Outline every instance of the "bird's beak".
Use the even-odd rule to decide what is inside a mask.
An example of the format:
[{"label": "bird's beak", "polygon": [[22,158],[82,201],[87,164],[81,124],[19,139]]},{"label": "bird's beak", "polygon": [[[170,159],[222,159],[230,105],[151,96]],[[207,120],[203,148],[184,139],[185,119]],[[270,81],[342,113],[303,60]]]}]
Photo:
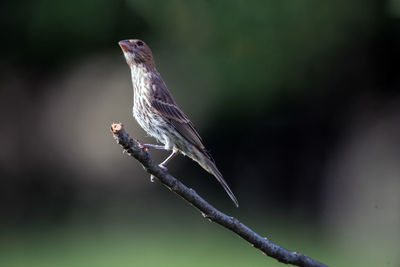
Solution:
[{"label": "bird's beak", "polygon": [[132,52],[132,47],[129,41],[127,40],[123,40],[118,43],[121,48],[123,52]]}]

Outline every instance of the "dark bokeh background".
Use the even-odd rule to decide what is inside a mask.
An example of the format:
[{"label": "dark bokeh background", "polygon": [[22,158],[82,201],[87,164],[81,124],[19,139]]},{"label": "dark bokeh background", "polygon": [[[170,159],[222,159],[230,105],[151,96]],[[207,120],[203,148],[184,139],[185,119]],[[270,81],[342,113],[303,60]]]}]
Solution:
[{"label": "dark bokeh background", "polygon": [[[0,228],[0,266],[282,266],[276,261],[266,258],[234,235],[206,221],[188,205],[157,183],[150,183],[148,176],[136,161],[123,154],[108,130],[111,122],[122,121],[131,135],[145,142],[152,142],[131,117],[132,97],[130,74],[117,43],[121,39],[141,38],[151,46],[160,72],[176,99],[198,128],[220,169],[240,201],[240,208],[236,210],[216,181],[189,158],[179,157],[169,164],[170,172],[194,189],[218,208],[235,216],[263,235],[287,248],[305,253],[332,266],[399,266],[400,226],[400,2],[396,0],[219,1],[69,0],[3,1],[0,5],[2,36],[0,54]],[[160,162],[168,153],[153,151],[152,156]]]}]

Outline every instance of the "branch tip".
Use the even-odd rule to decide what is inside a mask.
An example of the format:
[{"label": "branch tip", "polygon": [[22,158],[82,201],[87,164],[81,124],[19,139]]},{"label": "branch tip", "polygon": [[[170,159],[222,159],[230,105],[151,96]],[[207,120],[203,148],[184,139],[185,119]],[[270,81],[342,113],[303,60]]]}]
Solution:
[{"label": "branch tip", "polygon": [[112,133],[116,134],[117,133],[123,129],[123,127],[122,123],[112,123],[111,125],[111,129],[110,129]]}]

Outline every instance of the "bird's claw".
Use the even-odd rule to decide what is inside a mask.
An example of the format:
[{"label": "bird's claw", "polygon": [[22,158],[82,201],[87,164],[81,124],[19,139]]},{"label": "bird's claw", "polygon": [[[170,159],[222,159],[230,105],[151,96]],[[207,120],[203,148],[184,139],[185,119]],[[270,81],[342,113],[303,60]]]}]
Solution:
[{"label": "bird's claw", "polygon": [[135,139],[135,140],[141,149],[143,149],[147,151],[148,151],[149,147],[143,144],[137,139]]},{"label": "bird's claw", "polygon": [[157,165],[166,172],[168,171],[168,168],[165,166],[161,164]]},{"label": "bird's claw", "polygon": [[[168,171],[168,168],[161,164],[157,165],[166,172]],[[153,175],[150,175],[150,180],[152,183],[155,182],[155,178],[157,178]]]}]

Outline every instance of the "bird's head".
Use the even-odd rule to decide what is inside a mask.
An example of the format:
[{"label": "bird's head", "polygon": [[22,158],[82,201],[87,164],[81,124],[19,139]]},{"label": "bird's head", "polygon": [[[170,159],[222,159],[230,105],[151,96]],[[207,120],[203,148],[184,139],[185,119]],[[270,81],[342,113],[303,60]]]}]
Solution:
[{"label": "bird's head", "polygon": [[124,54],[126,61],[129,66],[133,66],[142,64],[147,67],[151,67],[150,68],[154,67],[154,62],[151,50],[148,45],[144,42],[140,40],[136,39],[132,39],[130,40],[123,40],[118,43],[122,50]]}]

